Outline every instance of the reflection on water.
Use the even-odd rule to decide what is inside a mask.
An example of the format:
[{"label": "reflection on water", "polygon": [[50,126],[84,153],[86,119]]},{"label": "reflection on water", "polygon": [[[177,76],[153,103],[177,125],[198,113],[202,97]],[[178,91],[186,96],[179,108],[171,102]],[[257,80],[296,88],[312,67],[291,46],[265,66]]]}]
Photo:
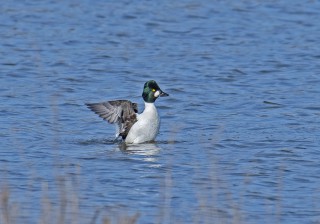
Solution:
[{"label": "reflection on water", "polygon": [[143,160],[147,162],[157,162],[157,158],[156,155],[159,154],[161,148],[154,143],[134,144],[130,144],[128,145],[123,142],[118,144],[118,146],[122,153],[123,152],[125,154],[131,155],[129,154],[143,156],[142,159]]},{"label": "reflection on water", "polygon": [[160,149],[155,143],[151,143],[135,144],[129,144],[121,143],[118,145],[120,150],[124,153],[133,154],[150,156],[155,155],[159,153]]}]

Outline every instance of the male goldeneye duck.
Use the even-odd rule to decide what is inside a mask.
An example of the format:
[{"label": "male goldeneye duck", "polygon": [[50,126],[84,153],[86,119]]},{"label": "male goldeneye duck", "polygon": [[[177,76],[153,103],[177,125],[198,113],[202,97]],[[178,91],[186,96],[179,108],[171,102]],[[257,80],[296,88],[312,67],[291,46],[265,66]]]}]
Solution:
[{"label": "male goldeneye duck", "polygon": [[160,123],[160,119],[156,108],[154,104],[155,100],[159,97],[168,96],[168,94],[162,91],[158,85],[154,80],[149,80],[151,81],[146,82],[144,86],[142,95],[145,105],[144,111],[140,114],[138,114],[138,109],[137,104],[132,102],[128,100],[117,100],[98,103],[86,103],[87,107],[97,114],[102,118],[112,124],[117,124],[116,137],[117,139],[120,135],[126,144],[136,144],[140,143],[153,141],[156,137],[159,131]]}]

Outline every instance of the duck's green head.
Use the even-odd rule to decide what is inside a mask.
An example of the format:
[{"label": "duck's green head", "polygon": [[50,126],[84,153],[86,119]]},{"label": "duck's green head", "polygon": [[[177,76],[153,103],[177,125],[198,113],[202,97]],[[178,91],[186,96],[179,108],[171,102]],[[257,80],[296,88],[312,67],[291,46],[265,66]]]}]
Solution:
[{"label": "duck's green head", "polygon": [[143,91],[142,96],[145,102],[149,103],[153,103],[159,97],[167,96],[170,95],[162,91],[158,85],[154,80],[151,80],[145,83]]}]

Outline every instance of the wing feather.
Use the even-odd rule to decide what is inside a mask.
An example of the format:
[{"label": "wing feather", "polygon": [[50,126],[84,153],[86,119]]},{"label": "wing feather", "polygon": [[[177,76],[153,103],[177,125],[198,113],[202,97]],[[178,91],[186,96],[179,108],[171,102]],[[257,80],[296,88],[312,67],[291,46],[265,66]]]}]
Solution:
[{"label": "wing feather", "polygon": [[136,112],[137,114],[138,112],[137,104],[127,100],[116,100],[114,101],[109,101],[98,103],[88,103],[86,104],[89,109],[90,109],[102,118],[112,124],[116,124],[117,126],[116,137],[120,136],[124,139],[125,139],[129,131],[132,126],[137,120]]}]

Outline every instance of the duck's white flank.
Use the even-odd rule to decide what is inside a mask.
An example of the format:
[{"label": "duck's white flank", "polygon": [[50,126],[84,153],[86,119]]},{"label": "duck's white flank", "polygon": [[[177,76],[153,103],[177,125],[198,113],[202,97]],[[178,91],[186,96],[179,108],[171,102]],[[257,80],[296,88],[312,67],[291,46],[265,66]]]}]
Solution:
[{"label": "duck's white flank", "polygon": [[157,110],[154,104],[155,103],[149,103],[145,102],[145,107],[144,111],[140,114],[137,114],[137,121],[131,128],[125,140],[126,143],[132,144],[136,144],[144,142],[153,141],[156,137],[159,131],[160,123],[160,118],[159,118]]}]

